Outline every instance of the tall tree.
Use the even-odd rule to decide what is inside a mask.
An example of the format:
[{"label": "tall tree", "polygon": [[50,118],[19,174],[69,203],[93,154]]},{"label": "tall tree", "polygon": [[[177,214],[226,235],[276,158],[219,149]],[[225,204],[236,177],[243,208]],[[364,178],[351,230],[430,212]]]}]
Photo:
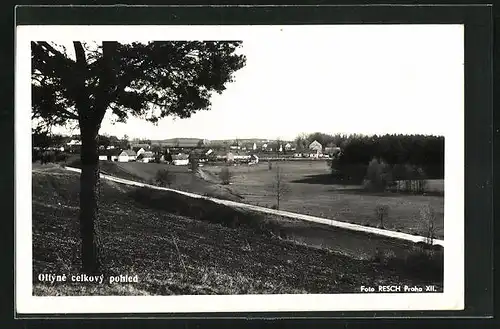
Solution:
[{"label": "tall tree", "polygon": [[211,42],[189,41],[172,41],[123,44],[113,41],[106,41],[101,44],[92,44],[75,40],[71,46],[74,56],[62,45],[44,41],[31,42],[32,56],[32,97],[33,101],[32,116],[54,125],[63,125],[75,120],[79,126],[82,143],[81,157],[82,169],[80,183],[80,222],[82,269],[88,273],[101,272],[98,201],[99,195],[98,135],[102,120],[108,111],[120,122],[125,122],[129,116],[136,116],[155,123],[164,116],[190,117],[192,113],[201,110],[209,110],[211,106],[210,97],[213,92],[222,93],[226,87],[226,83],[233,81],[233,73],[245,65],[245,56],[237,53],[237,49],[242,43],[237,41],[215,41]]}]

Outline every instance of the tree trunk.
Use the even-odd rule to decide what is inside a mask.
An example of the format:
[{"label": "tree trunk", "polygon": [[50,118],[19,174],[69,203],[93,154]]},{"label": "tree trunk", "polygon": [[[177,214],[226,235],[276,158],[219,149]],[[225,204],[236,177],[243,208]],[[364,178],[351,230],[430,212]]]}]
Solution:
[{"label": "tree trunk", "polygon": [[100,243],[98,226],[99,222],[99,218],[98,205],[100,193],[100,189],[99,166],[97,148],[97,133],[92,130],[81,129],[82,138],[81,159],[80,194],[80,218],[81,248],[82,270],[86,273],[94,274],[99,272],[101,269]]}]

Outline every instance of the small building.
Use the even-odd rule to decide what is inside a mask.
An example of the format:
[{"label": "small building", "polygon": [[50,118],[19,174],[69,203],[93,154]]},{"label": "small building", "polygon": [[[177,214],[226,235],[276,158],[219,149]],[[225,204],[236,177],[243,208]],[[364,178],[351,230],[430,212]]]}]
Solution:
[{"label": "small building", "polygon": [[329,156],[334,156],[340,153],[341,152],[341,148],[339,147],[325,147],[323,153],[328,155]]},{"label": "small building", "polygon": [[179,166],[182,165],[188,165],[189,163],[189,156],[188,154],[178,153],[180,154],[172,155],[172,164],[175,165]]},{"label": "small building", "polygon": [[292,144],[290,143],[286,143],[284,147],[286,151],[293,151],[294,149]]},{"label": "small building", "polygon": [[81,146],[82,144],[83,143],[79,140],[78,140],[74,139],[76,140],[72,140],[66,144],[69,146]]},{"label": "small building", "polygon": [[321,153],[323,148],[321,144],[316,140],[314,140],[309,146],[309,150],[314,151],[316,151],[316,153]]},{"label": "small building", "polygon": [[145,163],[153,162],[155,159],[154,153],[151,151],[144,151],[137,155],[137,161]]},{"label": "small building", "polygon": [[146,152],[146,150],[144,148],[140,147],[135,147],[131,149],[134,150],[136,152],[136,156],[138,157],[142,154]]},{"label": "small building", "polygon": [[124,150],[119,153],[118,158],[117,157],[118,162],[126,162],[135,161],[137,156],[135,151],[131,150]]}]

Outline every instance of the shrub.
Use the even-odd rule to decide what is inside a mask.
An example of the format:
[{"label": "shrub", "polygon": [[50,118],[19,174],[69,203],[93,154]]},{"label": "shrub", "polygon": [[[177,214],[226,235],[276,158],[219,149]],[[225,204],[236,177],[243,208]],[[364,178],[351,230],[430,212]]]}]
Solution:
[{"label": "shrub", "polygon": [[411,193],[418,193],[420,194],[425,192],[427,185],[426,175],[424,170],[420,167],[408,164],[402,165],[398,164],[393,166],[392,171],[392,176],[395,181],[397,181],[396,190]]},{"label": "shrub", "polygon": [[55,154],[55,162],[66,162],[69,157],[68,153],[60,152]]},{"label": "shrub", "polygon": [[173,159],[172,156],[170,152],[166,152],[164,156],[164,158],[165,162],[170,163],[174,160]]},{"label": "shrub", "polygon": [[442,249],[438,250],[431,249],[420,246],[414,246],[406,256],[405,261],[406,268],[410,271],[424,278],[442,279],[444,272],[444,262],[443,253]]},{"label": "shrub", "polygon": [[391,250],[383,250],[383,251],[377,248],[376,248],[375,252],[371,258],[371,261],[377,263],[381,264],[386,265],[390,264],[396,257],[396,254]]},{"label": "shrub", "polygon": [[197,155],[193,154],[192,153],[189,157],[189,169],[194,172],[198,169],[199,165],[199,159]]},{"label": "shrub", "polygon": [[41,164],[50,163],[54,163],[56,159],[56,155],[54,151],[43,151],[40,158]]},{"label": "shrub", "polygon": [[174,178],[173,174],[167,169],[162,169],[158,170],[155,176],[154,182],[157,185],[165,187],[166,186],[170,187],[173,182]]},{"label": "shrub", "polygon": [[419,244],[415,244],[403,255],[396,255],[392,250],[386,250],[382,251],[377,249],[370,259],[371,261],[388,267],[394,269],[415,275],[425,280],[443,280],[444,268],[443,248],[437,248],[431,249]]},{"label": "shrub", "polygon": [[365,188],[376,191],[384,191],[389,184],[391,180],[390,174],[390,170],[389,166],[382,161],[380,161],[374,158],[370,162],[367,169],[366,176],[366,181]]},{"label": "shrub", "polygon": [[432,245],[434,240],[436,237],[436,225],[435,227],[436,217],[435,212],[433,208],[429,205],[427,205],[420,209],[420,215],[422,230],[423,234],[426,239],[426,244]]},{"label": "shrub", "polygon": [[380,228],[384,228],[384,219],[388,217],[389,211],[389,206],[387,205],[377,205],[375,209],[375,211],[376,217],[380,224]]},{"label": "shrub", "polygon": [[276,210],[280,210],[280,201],[291,191],[290,187],[286,181],[282,169],[278,164],[276,167],[276,174],[275,174],[273,182],[272,182],[271,186],[273,193],[276,198]]},{"label": "shrub", "polygon": [[194,199],[169,191],[161,191],[143,187],[139,187],[129,192],[133,200],[146,207],[165,211],[174,214],[189,217],[198,220],[223,225],[227,227],[236,228],[241,227],[251,229],[256,232],[267,235],[272,235],[280,225],[277,221],[269,220],[259,214],[215,203],[209,200],[203,199]]},{"label": "shrub", "polygon": [[231,177],[231,172],[230,172],[228,167],[222,167],[219,176],[223,185],[227,185],[230,183]]}]

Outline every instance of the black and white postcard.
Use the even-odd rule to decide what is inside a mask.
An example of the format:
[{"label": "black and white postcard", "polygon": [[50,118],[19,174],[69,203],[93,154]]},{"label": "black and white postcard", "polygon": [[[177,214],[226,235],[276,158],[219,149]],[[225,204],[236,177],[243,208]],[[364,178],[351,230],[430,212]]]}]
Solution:
[{"label": "black and white postcard", "polygon": [[37,314],[50,313],[144,313],[431,310],[459,310],[464,308],[464,34],[463,25],[398,25],[132,26],[17,26],[16,40],[16,299],[18,312]]}]

